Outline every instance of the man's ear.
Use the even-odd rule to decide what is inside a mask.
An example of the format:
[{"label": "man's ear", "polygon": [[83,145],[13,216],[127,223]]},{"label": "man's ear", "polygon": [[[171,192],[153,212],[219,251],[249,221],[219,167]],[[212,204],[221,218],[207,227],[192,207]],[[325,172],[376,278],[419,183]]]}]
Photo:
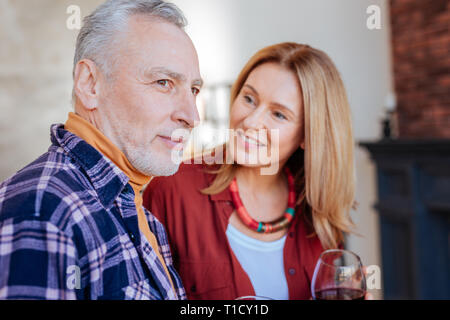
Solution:
[{"label": "man's ear", "polygon": [[74,88],[75,94],[81,103],[83,107],[91,111],[97,108],[99,99],[100,87],[100,74],[99,70],[93,61],[88,59],[83,59],[78,62],[75,68],[74,79]]}]

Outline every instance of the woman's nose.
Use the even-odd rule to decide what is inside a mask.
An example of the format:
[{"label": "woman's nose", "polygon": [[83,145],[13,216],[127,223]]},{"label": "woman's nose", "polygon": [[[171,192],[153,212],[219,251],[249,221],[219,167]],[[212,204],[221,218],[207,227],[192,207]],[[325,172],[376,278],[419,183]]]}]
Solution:
[{"label": "woman's nose", "polygon": [[254,110],[244,119],[243,124],[246,129],[254,129],[256,130],[265,128],[264,120],[265,114],[265,112],[262,107],[259,107]]}]

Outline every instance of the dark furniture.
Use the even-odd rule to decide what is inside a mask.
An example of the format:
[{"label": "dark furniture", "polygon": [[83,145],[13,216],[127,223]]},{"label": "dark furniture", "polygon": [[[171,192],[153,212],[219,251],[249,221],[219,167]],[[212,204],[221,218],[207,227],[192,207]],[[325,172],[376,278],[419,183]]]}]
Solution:
[{"label": "dark furniture", "polygon": [[379,213],[381,237],[382,263],[382,273],[385,299],[450,299],[450,140],[422,140],[418,141],[385,139],[377,142],[364,142],[359,145],[368,149],[377,167],[378,197],[375,207]]}]

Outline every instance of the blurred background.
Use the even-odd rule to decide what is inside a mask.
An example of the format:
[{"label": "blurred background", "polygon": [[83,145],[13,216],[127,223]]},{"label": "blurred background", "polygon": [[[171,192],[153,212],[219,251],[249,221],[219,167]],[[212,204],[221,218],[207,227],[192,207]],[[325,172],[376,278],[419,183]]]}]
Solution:
[{"label": "blurred background", "polygon": [[[215,145],[224,139],[211,133],[218,128],[228,128],[228,89],[248,59],[258,50],[265,46],[285,41],[305,43],[327,52],[342,74],[352,109],[356,149],[357,193],[358,209],[351,214],[362,236],[349,236],[346,247],[360,255],[364,264],[380,266],[381,290],[371,290],[376,298],[397,299],[433,298],[450,299],[449,225],[450,221],[450,2],[443,0],[236,0],[173,0],[184,12],[189,22],[187,30],[197,48],[205,87],[197,102],[203,124],[194,132],[203,145]],[[5,179],[46,151],[49,145],[49,128],[52,123],[63,123],[71,110],[72,64],[77,29],[70,28],[74,11],[68,10],[71,5],[79,6],[81,17],[90,13],[102,0],[0,0],[0,181]]]}]

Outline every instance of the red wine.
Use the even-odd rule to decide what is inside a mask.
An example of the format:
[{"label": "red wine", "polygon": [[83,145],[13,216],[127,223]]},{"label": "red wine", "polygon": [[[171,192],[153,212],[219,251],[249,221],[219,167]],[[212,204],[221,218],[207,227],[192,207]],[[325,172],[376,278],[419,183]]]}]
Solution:
[{"label": "red wine", "polygon": [[328,289],[320,290],[315,292],[315,299],[318,300],[364,300],[365,293],[362,289],[342,288],[326,288]]}]

